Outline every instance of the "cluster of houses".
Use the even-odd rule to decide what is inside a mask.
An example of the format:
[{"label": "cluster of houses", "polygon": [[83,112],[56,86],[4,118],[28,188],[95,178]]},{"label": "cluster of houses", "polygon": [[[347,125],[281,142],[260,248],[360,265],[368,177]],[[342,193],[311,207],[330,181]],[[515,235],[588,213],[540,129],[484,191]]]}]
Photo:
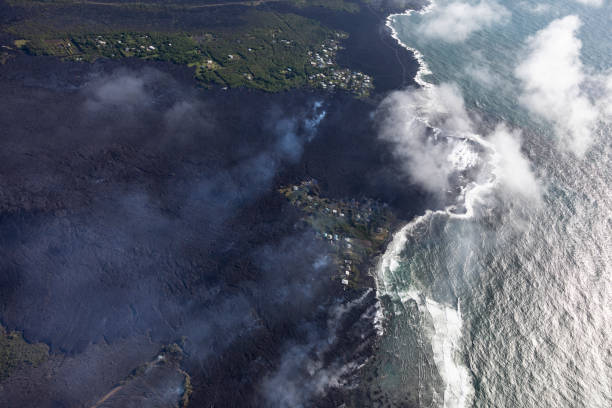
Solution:
[{"label": "cluster of houses", "polygon": [[349,283],[349,277],[351,276],[352,268],[352,260],[348,259],[344,259],[344,265],[342,265],[346,277],[341,280],[342,284],[344,285],[348,285]]},{"label": "cluster of houses", "polygon": [[344,68],[338,68],[335,61],[336,55],[339,49],[338,41],[334,39],[330,39],[323,43],[319,51],[309,51],[310,65],[320,71],[309,75],[309,81],[313,86],[332,91],[338,88],[353,92],[360,96],[367,96],[373,88],[372,78],[366,74]]},{"label": "cluster of houses", "polygon": [[[98,35],[95,40],[95,44],[97,48],[115,47],[120,49],[126,53],[138,54],[143,53],[143,54],[155,52],[158,48],[153,42],[149,35],[139,35],[141,36],[126,39],[122,36],[123,39],[108,39]],[[162,44],[165,46],[172,47],[172,43]]]},{"label": "cluster of houses", "polygon": [[[365,198],[361,200],[341,200],[333,202],[319,197],[318,186],[315,180],[309,180],[297,185],[292,186],[290,193],[286,194],[298,207],[302,207],[310,212],[322,213],[328,216],[337,217],[342,221],[351,222],[355,224],[366,226],[385,210],[387,206],[371,199]],[[338,241],[343,240],[341,235],[330,233],[324,233],[323,237],[332,241]]]},{"label": "cluster of houses", "polygon": [[339,48],[338,42],[334,39],[330,39],[323,43],[319,51],[309,51],[308,54],[310,58],[310,64],[315,67],[322,69],[335,65],[334,59]]},{"label": "cluster of houses", "polygon": [[385,217],[386,205],[370,199],[333,201],[319,196],[319,188],[316,180],[308,180],[280,191],[296,206],[308,214],[310,222],[313,226],[318,237],[326,241],[336,249],[338,256],[337,263],[341,281],[344,285],[348,285],[358,274],[355,266],[365,261],[368,252],[375,248],[378,242],[389,234],[389,229]]}]

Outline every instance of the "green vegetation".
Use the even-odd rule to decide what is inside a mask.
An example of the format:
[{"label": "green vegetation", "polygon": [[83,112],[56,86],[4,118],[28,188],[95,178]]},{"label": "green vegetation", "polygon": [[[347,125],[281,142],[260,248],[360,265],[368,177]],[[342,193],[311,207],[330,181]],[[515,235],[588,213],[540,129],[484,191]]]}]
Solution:
[{"label": "green vegetation", "polygon": [[240,31],[232,30],[225,33],[210,33],[197,37],[197,41],[208,56],[192,65],[196,66],[196,77],[204,82],[221,84],[229,87],[246,86],[272,91],[277,91],[306,85],[308,76],[315,71],[309,63],[308,52],[336,34],[313,21],[295,15],[260,12],[254,14],[248,28]]},{"label": "green vegetation", "polygon": [[0,325],[0,381],[10,376],[11,372],[15,369],[25,365],[37,366],[46,361],[49,355],[49,348],[46,344],[42,343],[31,344],[25,341],[20,333],[15,331],[7,332],[5,328]]},{"label": "green vegetation", "polygon": [[224,0],[195,0],[178,3],[167,2],[163,1],[134,1],[102,0],[100,1],[92,0],[7,0],[11,5],[28,7],[37,6],[54,6],[81,5],[114,7],[135,10],[193,10],[203,8],[211,8],[235,6],[255,7],[263,5],[267,3],[287,3],[296,7],[324,7],[333,10],[352,12],[358,12],[360,9],[359,5],[354,2],[345,0]]},{"label": "green vegetation", "polygon": [[319,238],[329,242],[337,252],[335,261],[338,271],[338,275],[343,284],[356,287],[360,285],[364,270],[369,266],[369,261],[384,250],[386,243],[390,236],[390,229],[395,220],[393,215],[386,205],[369,199],[342,201],[335,201],[321,197],[318,185],[313,179],[297,185],[281,188],[280,192],[289,199],[291,203],[305,213],[304,221],[311,225]]},{"label": "green vegetation", "polygon": [[[340,89],[352,92],[359,96],[367,96],[373,87],[372,80],[366,75],[336,65],[335,51],[339,49],[337,42],[346,37],[344,33],[334,31],[313,20],[290,13],[267,10],[266,4],[274,2],[288,3],[296,7],[319,6],[346,12],[359,11],[359,5],[346,0],[308,0],[211,1],[197,0],[174,3],[151,1],[113,1],[63,0],[51,1],[11,0],[10,4],[27,10],[28,17],[1,28],[18,39],[14,44],[32,55],[48,55],[68,60],[92,62],[100,58],[120,59],[133,58],[171,62],[192,67],[196,78],[205,86],[218,85],[225,87],[247,87],[271,91],[277,91],[307,86],[331,90]],[[325,65],[314,59],[319,55],[326,60]]]},{"label": "green vegetation", "polygon": [[[171,62],[192,67],[196,78],[205,86],[218,85],[225,87],[248,87],[270,91],[278,91],[307,86],[332,90],[343,89],[365,97],[373,87],[370,77],[338,66],[334,57],[339,43],[346,35],[328,28],[314,20],[286,12],[277,12],[256,7],[234,7],[260,5],[274,1],[190,1],[179,3],[151,2],[80,1],[72,0],[50,1],[12,0],[11,4],[28,9],[28,18],[1,28],[18,38],[14,45],[34,55],[48,55],[67,60],[92,62],[100,58],[118,59],[133,58]],[[358,11],[358,5],[344,0],[316,1],[292,0],[275,0],[292,4],[297,7],[320,6],[345,11]],[[315,57],[323,58],[326,62],[315,61]]]}]

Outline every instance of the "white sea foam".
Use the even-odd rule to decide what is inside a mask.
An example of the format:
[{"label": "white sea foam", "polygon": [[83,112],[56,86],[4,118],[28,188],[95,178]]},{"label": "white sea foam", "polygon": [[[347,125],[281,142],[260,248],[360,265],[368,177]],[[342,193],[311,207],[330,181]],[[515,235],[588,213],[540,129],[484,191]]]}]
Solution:
[{"label": "white sea foam", "polygon": [[452,164],[454,168],[460,171],[466,170],[471,168],[475,168],[478,164],[480,160],[478,153],[473,150],[466,141],[462,141],[454,145],[452,152],[448,156],[448,161]]},{"label": "white sea foam", "polygon": [[398,16],[406,15],[408,16],[415,13],[422,14],[422,15],[430,12],[434,6],[434,2],[432,0],[428,5],[418,10],[408,10],[403,13],[393,14],[389,15],[386,20],[386,26],[390,29],[392,37],[402,46],[412,52],[419,65],[419,69],[414,79],[416,83],[423,87],[428,87],[433,86],[425,80],[424,76],[432,74],[420,51],[409,46],[401,41],[397,31],[393,25],[394,19]]},{"label": "white sea foam", "polygon": [[416,218],[405,226],[395,234],[380,262],[376,281],[379,295],[388,295],[404,304],[414,300],[422,313],[431,319],[433,327],[429,335],[434,356],[434,361],[445,384],[443,403],[444,408],[458,408],[465,407],[472,397],[474,392],[469,371],[462,361],[461,353],[462,343],[462,320],[460,306],[456,309],[450,306],[439,303],[426,296],[413,285],[403,289],[392,288],[392,276],[400,266],[402,253],[411,234],[415,233],[419,225],[430,222],[431,218],[435,216],[448,216],[447,211],[428,211],[423,215]]},{"label": "white sea foam", "polygon": [[436,302],[428,298],[425,302],[425,306],[433,321],[434,331],[431,336],[435,363],[442,377],[445,381],[444,406],[449,408],[464,407],[471,399],[473,395],[473,388],[469,371],[462,361],[461,353],[462,321],[460,307],[456,309]]},{"label": "white sea foam", "polygon": [[373,320],[373,324],[377,334],[380,337],[384,335],[384,319],[385,321],[384,312],[382,306],[380,303],[379,298],[374,306],[375,308],[375,312]]},{"label": "white sea foam", "polygon": [[463,324],[459,302],[457,309],[447,305],[437,302],[426,296],[414,285],[400,289],[392,287],[393,275],[401,265],[401,255],[411,234],[415,233],[419,225],[430,222],[433,216],[444,216],[453,217],[448,209],[443,211],[428,211],[423,215],[416,218],[401,229],[395,234],[385,253],[382,257],[377,272],[377,292],[379,296],[388,295],[404,304],[414,300],[423,315],[430,318],[433,326],[432,330],[428,333],[437,369],[445,384],[443,402],[443,408],[461,408],[466,406],[472,398],[474,393],[470,372],[463,362],[461,354],[462,346],[462,328]]}]

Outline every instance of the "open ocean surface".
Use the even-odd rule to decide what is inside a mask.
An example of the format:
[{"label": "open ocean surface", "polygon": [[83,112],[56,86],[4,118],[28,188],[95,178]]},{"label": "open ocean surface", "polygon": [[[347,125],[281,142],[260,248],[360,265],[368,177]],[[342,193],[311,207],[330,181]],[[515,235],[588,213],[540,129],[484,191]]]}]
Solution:
[{"label": "open ocean surface", "polygon": [[[449,172],[449,190],[456,204],[415,218],[395,235],[377,269],[378,290],[386,316],[378,363],[382,372],[376,388],[396,406],[473,407],[612,407],[612,306],[612,140],[610,99],[606,100],[601,86],[612,67],[612,1],[596,7],[573,1],[500,1],[494,4],[498,18],[491,24],[483,24],[462,40],[424,34],[423,27],[451,1],[436,1],[427,12],[391,16],[387,22],[404,45],[419,52],[424,66],[420,76],[424,89],[403,91],[389,100],[388,139],[401,146],[425,125],[435,128],[427,145],[442,153],[455,170]],[[526,87],[528,73],[540,60],[533,56],[538,49],[554,53],[564,46],[575,46],[580,58],[560,58],[579,70],[577,86],[556,96],[578,96],[569,100],[543,100],[545,111],[538,115],[527,100],[551,93],[550,83],[563,89],[571,80],[554,65],[541,67],[534,82],[551,75],[545,90]],[[551,111],[583,99],[591,104],[584,109],[600,107],[604,110],[588,120],[588,134],[560,135],[565,116],[546,116]],[[408,161],[417,147],[409,141],[405,149]],[[419,182],[419,167],[407,169]],[[448,101],[462,95],[465,105]],[[422,182],[437,177],[425,174]],[[549,45],[560,38],[559,47]],[[574,43],[563,37],[568,32]]]}]

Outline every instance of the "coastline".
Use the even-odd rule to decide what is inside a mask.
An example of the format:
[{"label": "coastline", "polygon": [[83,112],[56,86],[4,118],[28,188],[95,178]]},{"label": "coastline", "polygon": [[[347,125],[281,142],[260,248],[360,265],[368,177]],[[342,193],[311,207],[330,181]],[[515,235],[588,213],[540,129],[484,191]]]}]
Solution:
[{"label": "coastline", "polygon": [[[367,268],[368,282],[364,285],[366,291],[373,290],[376,300],[374,304],[375,310],[371,322],[375,329],[376,337],[373,342],[371,350],[365,362],[359,365],[357,371],[359,378],[357,389],[350,392],[359,395],[358,399],[368,399],[368,403],[357,404],[356,406],[368,406],[373,403],[384,404],[383,396],[378,389],[378,397],[376,391],[372,394],[372,390],[376,390],[377,386],[372,383],[372,377],[381,374],[377,365],[378,354],[386,332],[385,326],[388,321],[389,317],[385,315],[389,305],[383,305],[387,301],[381,297],[380,278],[380,272],[389,247],[411,222],[410,219],[403,219],[396,217],[389,229],[389,234],[381,248],[381,251],[367,261]],[[419,50],[409,47],[401,41],[392,23],[394,16],[409,15],[413,13],[419,13],[424,14],[430,11],[433,6],[433,2],[419,9],[411,9],[398,13],[391,13],[384,20],[385,26],[388,30],[388,34],[396,43],[400,47],[410,52],[419,66],[413,80],[419,87],[428,88],[433,86],[423,78],[427,75],[431,74],[423,55]],[[351,302],[353,295],[346,301]]]},{"label": "coastline", "polygon": [[395,17],[404,15],[409,16],[416,13],[423,15],[429,13],[435,5],[434,0],[429,0],[429,4],[425,5],[421,9],[411,10],[406,10],[405,12],[401,13],[390,14],[386,19],[385,24],[387,28],[391,31],[391,37],[396,40],[399,45],[408,50],[413,54],[419,65],[419,69],[414,79],[415,82],[422,87],[427,88],[433,85],[424,79],[424,76],[432,74],[432,73],[427,64],[422,53],[417,49],[409,46],[400,39],[397,31],[393,26],[393,20]]},{"label": "coastline", "polygon": [[[465,192],[462,198],[466,213],[455,213],[456,204],[449,204],[440,209],[429,209],[423,214],[412,219],[394,232],[386,253],[379,257],[375,272],[376,293],[380,310],[379,315],[392,324],[396,334],[398,327],[402,327],[404,309],[414,305],[419,316],[424,316],[430,326],[421,329],[428,331],[426,347],[416,346],[435,363],[435,374],[430,379],[431,395],[424,396],[425,400],[447,406],[465,407],[474,397],[476,392],[468,362],[454,358],[462,353],[463,323],[461,309],[461,299],[457,296],[456,304],[440,301],[432,294],[419,288],[419,284],[413,282],[412,269],[410,269],[410,284],[397,287],[393,282],[395,278],[394,273],[400,266],[401,253],[406,247],[406,237],[420,238],[417,231],[413,237],[412,228],[436,216],[441,216],[457,220],[468,220],[474,216],[473,197],[496,185],[496,151],[491,145],[476,134],[467,134],[466,139],[492,152],[493,176],[482,184],[477,184]],[[423,54],[418,50],[404,43],[393,25],[394,19],[399,16],[409,16],[415,13],[422,15],[431,12],[435,5],[433,0],[428,5],[418,10],[409,10],[403,13],[389,15],[386,20],[386,24],[397,43],[413,53],[419,64],[419,69],[414,80],[422,89],[434,91],[435,84],[427,81],[425,77],[432,74]],[[390,289],[386,290],[385,276],[388,272],[392,275]],[[400,355],[396,355],[396,364],[401,367],[405,361]],[[426,117],[419,118],[427,127],[433,128]],[[397,350],[398,344],[393,344],[390,350]],[[389,397],[394,399],[393,390],[389,391]],[[399,276],[403,276],[403,270],[399,270]],[[400,351],[406,344],[398,346]],[[382,350],[383,354],[390,351]],[[394,314],[398,317],[389,317]],[[389,371],[394,371],[390,366]]]},{"label": "coastline", "polygon": [[[413,80],[420,86],[424,88],[432,87],[432,84],[426,81],[423,77],[432,73],[424,59],[423,54],[418,50],[409,46],[402,42],[398,35],[397,31],[393,26],[393,18],[404,15],[408,16],[415,13],[421,14],[425,14],[431,11],[434,6],[434,0],[429,0],[429,4],[425,5],[419,9],[408,9],[402,12],[389,14],[385,19],[385,25],[390,32],[390,36],[396,41],[398,45],[412,53],[418,64],[419,68]],[[396,218],[390,229],[389,235],[382,247],[385,249],[371,259],[368,266],[368,273],[373,280],[373,288],[375,291],[378,299],[377,306],[377,311],[375,324],[379,337],[384,336],[384,330],[382,326],[384,318],[382,308],[378,297],[379,289],[378,285],[379,279],[379,271],[382,266],[383,258],[388,247],[394,240],[396,235],[402,231],[411,220],[403,220]]]}]

